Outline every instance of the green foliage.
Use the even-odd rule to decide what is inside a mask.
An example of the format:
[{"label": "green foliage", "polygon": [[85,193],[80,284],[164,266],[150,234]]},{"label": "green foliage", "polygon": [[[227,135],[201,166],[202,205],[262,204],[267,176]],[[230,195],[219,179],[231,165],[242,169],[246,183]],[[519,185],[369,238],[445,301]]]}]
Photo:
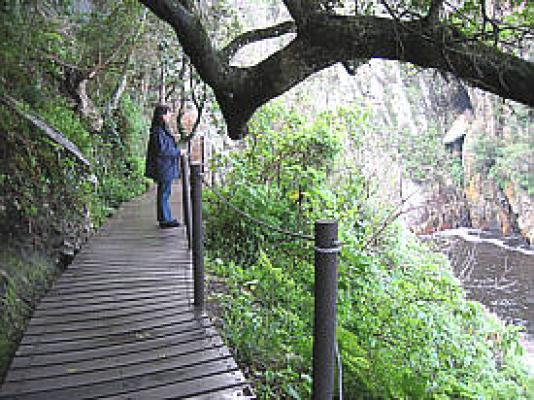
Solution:
[{"label": "green foliage", "polygon": [[56,272],[55,268],[45,257],[34,255],[28,256],[3,249],[0,253],[0,291],[2,302],[0,309],[0,380],[7,370],[11,356],[14,352],[29,317],[38,300],[50,284],[52,278]]},{"label": "green foliage", "polygon": [[84,155],[90,157],[92,146],[92,139],[90,134],[79,117],[71,108],[65,99],[61,98],[58,98],[51,101],[48,101],[42,104],[37,111],[40,116],[52,126],[65,135],[65,137],[75,144]]},{"label": "green foliage", "polygon": [[509,50],[511,46],[519,45],[523,47],[523,42],[534,24],[533,7],[531,3],[520,0],[511,0],[505,5],[499,5],[489,11],[484,2],[474,0],[463,1],[458,7],[454,7],[452,11],[448,13],[446,18],[451,25],[459,29],[465,34],[478,40],[487,45],[498,46],[505,50]]},{"label": "green foliage", "polygon": [[461,189],[464,185],[464,169],[462,159],[458,157],[454,157],[449,160],[448,166],[449,164],[449,173],[455,186]]},{"label": "green foliage", "polygon": [[[347,375],[354,380],[358,377],[365,383],[368,391],[378,398],[500,398],[521,398],[524,388],[510,378],[508,368],[514,368],[521,350],[517,342],[517,329],[504,327],[502,323],[485,316],[479,303],[465,301],[463,291],[442,259],[433,254],[400,229],[395,240],[386,246],[387,255],[380,258],[365,256],[348,248],[344,251],[340,268],[341,306],[350,307],[347,311],[341,313],[340,322],[359,339],[359,346],[367,351],[368,369],[355,369]],[[502,357],[509,357],[512,366],[501,366]]]},{"label": "green foliage", "polygon": [[148,133],[148,121],[141,115],[141,111],[127,96],[123,101],[116,116],[118,131],[110,130],[93,138],[94,172],[97,181],[96,190],[96,196],[92,203],[92,211],[95,221],[99,224],[122,202],[140,194],[146,190],[148,182],[144,177],[144,158]]},{"label": "green foliage", "polygon": [[[0,184],[2,188],[0,199],[0,236],[5,248],[27,248],[46,253],[49,260],[34,262],[15,253],[0,257],[0,298],[2,302],[0,326],[0,372],[4,371],[34,305],[35,298],[47,285],[53,273],[51,265],[57,263],[64,241],[77,247],[120,203],[146,191],[147,181],[143,176],[148,126],[142,110],[129,96],[123,96],[118,109],[106,120],[114,129],[95,132],[82,117],[76,102],[75,81],[92,70],[95,75],[88,80],[87,93],[101,110],[107,105],[127,67],[132,67],[133,54],[139,43],[132,40],[141,27],[139,17],[145,9],[138,1],[103,1],[84,3],[65,1],[25,1],[9,0],[0,5],[0,33],[3,39],[0,43],[0,95],[8,95],[18,100],[25,111],[36,115],[76,145],[91,165],[90,169],[82,165],[66,150],[25,119],[0,104]],[[125,90],[135,96],[138,90]]]},{"label": "green foliage", "polygon": [[[309,225],[305,217],[306,211],[318,206],[317,202],[321,195],[316,193],[317,189],[326,178],[326,170],[332,166],[335,157],[341,150],[342,128],[330,125],[332,116],[320,115],[314,120],[310,121],[294,110],[288,110],[279,103],[265,108],[251,124],[252,133],[243,143],[244,148],[239,153],[221,157],[214,165],[232,165],[227,178],[234,183],[220,188],[221,193],[227,198],[231,198],[234,206],[252,214],[261,214],[264,221],[272,225],[290,227],[296,231],[309,231]],[[208,222],[210,228],[206,233],[206,239],[210,247],[231,254],[245,262],[254,261],[260,247],[265,249],[272,245],[269,230],[262,226],[234,219],[232,210],[221,203],[220,213],[224,214],[227,218],[216,218]],[[283,121],[276,129],[269,124],[270,120]],[[213,194],[207,201],[217,205],[219,200]],[[284,240],[279,235],[273,234],[280,240]],[[228,233],[220,236],[219,231]]]},{"label": "green foliage", "polygon": [[505,189],[509,183],[513,183],[517,184],[531,196],[534,196],[534,173],[530,167],[531,161],[534,154],[534,150],[527,131],[526,136],[522,135],[512,135],[506,138],[491,137],[486,135],[479,136],[473,144],[472,150],[475,156],[474,163],[474,167],[476,171],[484,176],[488,176],[494,179],[501,189]]},{"label": "green foliage", "polygon": [[149,123],[148,119],[143,116],[143,110],[138,103],[134,102],[128,93],[122,97],[116,117],[118,121],[118,129],[122,143],[129,154],[139,157],[144,157],[148,140]]},{"label": "green foliage", "polygon": [[57,49],[62,46],[58,42],[58,37],[53,33],[58,24],[44,18],[41,14],[31,11],[29,7],[21,5],[19,1],[7,0],[0,10],[0,17],[3,21],[0,25],[0,34],[3,39],[0,43],[0,76],[2,80],[1,92],[17,93],[17,97],[32,103],[38,102],[43,100],[48,79],[57,72],[57,68],[50,62],[29,63],[29,60],[41,59],[39,52],[43,49]]},{"label": "green foliage", "polygon": [[530,399],[534,398],[534,376],[530,375],[529,380],[527,386],[527,398]]},{"label": "green foliage", "polygon": [[[5,184],[4,201],[3,207],[0,217],[5,232],[18,232],[24,224],[31,223],[37,232],[46,230],[52,221],[57,218],[64,218],[73,222],[78,221],[84,216],[83,208],[88,199],[89,193],[83,189],[81,177],[83,173],[78,164],[64,152],[62,148],[25,121],[9,113],[5,108],[0,107],[0,130],[4,133],[0,137],[0,142],[6,151],[3,156],[4,168],[2,172]],[[72,114],[67,113],[66,120],[71,122]],[[65,188],[72,189],[65,194]]]},{"label": "green foliage", "polygon": [[428,129],[425,133],[406,131],[398,134],[397,138],[400,161],[410,178],[418,182],[422,182],[427,183],[435,181],[445,181],[449,178],[452,178],[454,183],[461,187],[463,182],[463,170],[461,159],[449,153],[442,142],[442,135],[436,127]]},{"label": "green foliage", "polygon": [[[30,218],[38,225],[46,224],[52,214],[74,222],[84,220],[88,210],[94,224],[99,225],[112,209],[124,201],[143,192],[146,188],[146,181],[144,177],[144,151],[147,133],[141,131],[146,124],[138,114],[139,110],[133,109],[122,118],[122,134],[128,144],[128,148],[116,144],[114,136],[89,134],[77,115],[72,112],[66,103],[57,100],[48,102],[36,111],[42,118],[56,128],[79,148],[92,165],[91,172],[78,165],[59,145],[52,142],[38,130],[21,119],[8,114],[4,108],[0,109],[3,116],[0,127],[5,134],[2,139],[6,147],[12,150],[5,158],[6,169],[3,178],[9,185],[6,195],[6,205],[5,220],[9,231],[17,231],[16,225]],[[44,204],[44,208],[37,207]]]},{"label": "green foliage", "polygon": [[[274,266],[265,253],[260,251],[257,263],[247,268],[232,264],[225,264],[220,258],[207,263],[216,271],[227,280],[229,291],[216,299],[223,305],[224,331],[227,339],[236,350],[238,359],[250,366],[251,373],[259,378],[260,391],[264,393],[261,397],[278,398],[309,398],[311,388],[308,361],[311,356],[312,315],[310,311],[314,300],[303,287],[301,282],[296,281],[281,268]],[[301,267],[309,268],[309,264]],[[295,395],[300,392],[300,397]]]},{"label": "green foliage", "polygon": [[[388,210],[377,210],[364,196],[363,180],[353,174],[345,179],[328,173],[333,165],[340,166],[338,147],[340,133],[348,128],[332,115],[324,115],[305,123],[299,113],[273,105],[262,110],[253,124],[261,132],[246,141],[244,148],[224,157],[220,164],[226,168],[222,191],[237,207],[258,219],[289,230],[310,233],[312,222],[325,217],[336,217],[340,222],[340,239],[344,244],[339,266],[337,339],[343,364],[343,394],[346,399],[526,399],[526,377],[520,366],[517,328],[506,327],[499,321],[486,315],[479,303],[466,301],[464,292],[444,258],[433,253],[398,225],[392,225],[378,239],[379,251],[366,250],[364,245],[382,222],[381,216]],[[260,398],[310,398],[313,292],[312,243],[284,237],[238,215],[207,192],[206,196],[207,244],[211,258],[207,265],[213,273],[225,279],[227,291],[219,296],[224,316],[223,335],[236,352],[239,362],[246,364],[256,380]],[[322,134],[309,134],[311,127]],[[276,128],[269,125],[271,120],[276,121]],[[328,128],[337,124],[339,131]]]}]

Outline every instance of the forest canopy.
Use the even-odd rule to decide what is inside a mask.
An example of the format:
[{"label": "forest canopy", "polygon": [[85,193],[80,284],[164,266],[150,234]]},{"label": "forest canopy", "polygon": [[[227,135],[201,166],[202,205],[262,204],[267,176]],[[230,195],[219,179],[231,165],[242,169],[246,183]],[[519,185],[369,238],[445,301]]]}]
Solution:
[{"label": "forest canopy", "polygon": [[[494,2],[480,1],[415,0],[398,2],[382,0],[374,2],[345,2],[341,0],[283,0],[290,18],[270,27],[238,33],[226,45],[220,46],[215,42],[206,22],[206,16],[212,11],[191,0],[139,0],[157,16],[172,26],[181,45],[202,78],[213,90],[226,122],[229,136],[234,139],[242,138],[248,132],[247,123],[256,110],[262,105],[285,92],[314,73],[341,62],[349,73],[358,74],[357,67],[374,58],[407,62],[419,67],[435,69],[445,74],[452,74],[471,85],[529,106],[534,106],[534,64],[527,58],[528,44],[533,36],[534,11],[532,2],[511,0],[496,7]],[[288,44],[256,64],[248,67],[238,67],[231,64],[232,56],[241,48],[253,42],[282,36],[293,33],[293,38]]]}]

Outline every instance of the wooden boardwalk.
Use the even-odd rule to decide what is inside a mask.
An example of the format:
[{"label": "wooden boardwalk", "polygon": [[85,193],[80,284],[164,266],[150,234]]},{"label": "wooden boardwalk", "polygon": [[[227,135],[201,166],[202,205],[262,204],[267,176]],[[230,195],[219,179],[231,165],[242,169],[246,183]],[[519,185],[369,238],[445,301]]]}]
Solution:
[{"label": "wooden boardwalk", "polygon": [[[0,394],[0,399],[74,400],[79,399],[242,399],[251,398],[248,386],[227,349],[205,315],[194,311],[192,304],[192,265],[183,228],[160,230],[155,223],[154,193],[150,192],[124,205],[79,254],[37,307],[10,367]],[[178,204],[174,202],[175,215],[179,215]],[[173,198],[181,197],[176,189]]]}]

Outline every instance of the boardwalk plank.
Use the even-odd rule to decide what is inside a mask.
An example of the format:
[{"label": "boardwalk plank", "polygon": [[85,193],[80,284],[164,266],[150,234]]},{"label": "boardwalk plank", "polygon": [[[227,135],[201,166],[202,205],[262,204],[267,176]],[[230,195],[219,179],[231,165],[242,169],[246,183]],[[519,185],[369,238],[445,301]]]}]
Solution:
[{"label": "boardwalk plank", "polygon": [[63,317],[64,321],[75,317],[73,316],[94,313],[101,311],[112,310],[118,310],[124,308],[133,308],[140,306],[171,301],[179,305],[186,304],[190,305],[190,301],[183,294],[179,295],[171,292],[172,293],[153,294],[140,298],[124,299],[118,302],[113,297],[111,301],[88,304],[83,303],[79,304],[74,304],[69,307],[62,307],[59,305],[56,307],[40,308],[38,314],[32,322],[36,322],[44,317]]},{"label": "boardwalk plank", "polygon": [[156,372],[179,369],[194,364],[222,358],[226,359],[230,356],[223,351],[222,347],[205,348],[205,343],[201,342],[195,347],[196,342],[188,344],[189,350],[184,351],[178,347],[165,350],[161,349],[139,353],[128,356],[102,359],[99,365],[90,362],[87,370],[82,368],[83,363],[74,364],[70,367],[55,367],[55,374],[48,377],[33,376],[32,370],[28,370],[22,377],[27,379],[20,381],[7,381],[4,386],[4,393],[40,392],[101,383],[133,377],[137,377]]},{"label": "boardwalk plank", "polygon": [[69,277],[61,281],[53,288],[76,287],[82,288],[97,285],[107,284],[107,285],[120,282],[133,282],[145,280],[150,280],[157,281],[166,280],[170,283],[177,283],[185,279],[188,280],[192,280],[192,276],[185,275],[179,272],[164,273],[162,272],[130,271],[122,272],[119,271],[111,273],[107,273],[105,277],[98,274],[87,275],[85,276],[81,275]]},{"label": "boardwalk plank", "polygon": [[[149,287],[147,288],[139,288],[133,292],[128,290],[118,290],[107,293],[98,293],[98,295],[91,293],[82,293],[78,295],[74,294],[67,297],[51,292],[49,297],[42,300],[39,306],[55,306],[63,304],[67,305],[72,304],[79,304],[82,299],[84,304],[97,303],[104,302],[108,299],[112,299],[116,298],[119,302],[121,299],[149,297],[154,295],[154,290]],[[186,286],[186,288],[170,284],[163,286],[159,286],[156,294],[170,291],[176,294],[182,294],[186,297],[192,293],[192,288]]]},{"label": "boardwalk plank", "polygon": [[45,362],[57,360],[57,355],[63,354],[66,361],[91,356],[86,353],[92,354],[106,348],[110,348],[109,351],[121,352],[120,347],[124,346],[125,350],[131,344],[139,345],[150,341],[175,335],[190,334],[206,334],[206,328],[202,327],[197,319],[182,323],[178,326],[172,324],[133,331],[113,336],[105,335],[90,337],[77,338],[74,340],[68,340],[44,343],[21,344],[17,351],[17,356],[13,361],[12,365],[17,365],[17,362],[38,364],[36,360],[45,360]]},{"label": "boardwalk plank", "polygon": [[[130,287],[121,287],[109,288],[102,290],[86,292],[79,290],[78,291],[74,290],[51,290],[50,293],[49,301],[58,301],[57,297],[72,299],[80,299],[93,298],[96,296],[101,296],[126,294],[136,292],[143,293],[155,291],[153,285],[146,284],[144,285],[133,285]],[[178,290],[183,290],[191,287],[189,282],[181,282],[181,285],[168,282],[166,282],[157,287],[165,289],[172,288]]]},{"label": "boardwalk plank", "polygon": [[176,271],[165,269],[157,270],[150,268],[152,269],[121,269],[113,271],[106,271],[104,277],[102,271],[96,270],[92,272],[85,271],[85,272],[72,273],[68,275],[63,274],[60,281],[63,284],[67,282],[78,282],[80,283],[116,279],[124,277],[124,278],[135,277],[163,277],[176,278],[178,279],[184,277],[183,272],[177,269]]},{"label": "boardwalk plank", "polygon": [[75,323],[83,323],[92,326],[90,321],[105,319],[110,319],[143,313],[143,314],[158,310],[172,308],[178,312],[184,309],[190,309],[190,304],[182,298],[177,300],[167,297],[154,302],[145,300],[139,304],[131,304],[127,307],[105,308],[101,308],[94,310],[79,311],[71,314],[45,315],[41,314],[33,319],[29,325],[30,332],[33,327],[42,326],[53,326],[63,325],[76,326]]},{"label": "boardwalk plank", "polygon": [[[204,376],[199,376],[198,378],[182,382],[178,382],[144,390],[138,390],[117,396],[102,397],[102,400],[137,400],[160,399],[182,399],[190,397],[195,398],[200,395],[205,395],[211,393],[216,396],[215,392],[228,389],[230,387],[243,387],[245,383],[238,370],[235,371]],[[218,400],[222,399],[214,396]]]},{"label": "boardwalk plank", "polygon": [[[11,371],[9,381],[15,381],[20,380],[20,374],[26,374],[26,369],[32,369],[32,374],[42,374],[39,376],[48,376],[55,373],[54,366],[63,366],[84,362],[88,363],[94,361],[99,362],[111,357],[117,357],[138,352],[161,349],[165,350],[170,346],[178,346],[182,344],[189,347],[192,342],[197,342],[207,348],[215,343],[219,343],[219,338],[216,336],[209,336],[204,332],[197,330],[192,331],[153,338],[149,340],[143,339],[135,342],[131,341],[118,345],[104,346],[86,349],[77,350],[73,350],[66,352],[61,352],[24,356],[19,357],[11,367]],[[43,373],[38,372],[42,369]]]},{"label": "boardwalk plank", "polygon": [[76,258],[37,307],[11,364],[0,394],[0,399],[48,400],[97,399],[131,399],[156,400],[189,398],[222,400],[249,387],[207,316],[192,306],[192,277],[191,254],[186,245],[184,228],[160,230],[154,222],[154,193],[149,193],[124,205],[114,218],[109,221]]},{"label": "boardwalk plank", "polygon": [[[15,400],[21,399],[28,400],[42,400],[44,394],[48,399],[61,400],[81,400],[112,397],[119,398],[137,398],[145,400],[171,398],[181,398],[180,392],[173,390],[170,397],[163,397],[153,391],[163,388],[180,383],[185,387],[189,389],[189,393],[196,391],[190,387],[199,389],[199,385],[204,385],[203,377],[224,376],[218,380],[226,382],[225,387],[235,384],[235,376],[230,375],[238,371],[229,369],[226,357],[212,360],[206,360],[192,365],[179,368],[170,368],[152,372],[141,375],[137,375],[88,384],[44,391],[11,394],[7,397],[0,396],[0,399],[8,398]],[[142,389],[145,393],[140,397],[135,397]],[[203,372],[199,378],[199,368]]]},{"label": "boardwalk plank", "polygon": [[[92,293],[99,294],[103,292],[107,292],[124,291],[129,290],[130,292],[134,291],[138,288],[151,288],[156,291],[160,284],[163,285],[173,285],[173,281],[162,279],[158,280],[152,280],[125,282],[121,282],[99,285],[101,286],[93,286],[88,288],[84,286],[78,287],[66,287],[64,288],[60,287],[51,289],[51,295],[59,295],[64,296],[75,295],[78,293]],[[186,288],[185,282],[178,282],[174,284]]]},{"label": "boardwalk plank", "polygon": [[42,301],[36,308],[36,312],[43,312],[45,315],[47,311],[53,312],[64,309],[66,313],[71,309],[82,306],[101,305],[108,307],[108,303],[113,303],[119,305],[126,304],[132,301],[139,301],[153,299],[160,297],[171,296],[178,298],[190,299],[192,294],[192,289],[183,290],[174,286],[165,288],[159,287],[156,293],[150,290],[144,291],[137,291],[133,293],[115,293],[94,297],[89,296],[82,301],[79,299],[64,299],[60,297],[55,297],[51,300],[46,302]]},{"label": "boardwalk plank", "polygon": [[22,344],[39,343],[46,343],[64,341],[71,341],[77,339],[81,339],[96,337],[109,337],[112,341],[118,336],[148,329],[172,325],[194,320],[196,317],[192,311],[185,311],[178,315],[174,309],[170,309],[152,313],[135,315],[123,318],[114,318],[112,324],[106,320],[102,320],[95,323],[90,327],[86,327],[80,324],[57,328],[52,331],[53,327],[36,327],[36,329],[28,331],[24,336],[21,342]]}]

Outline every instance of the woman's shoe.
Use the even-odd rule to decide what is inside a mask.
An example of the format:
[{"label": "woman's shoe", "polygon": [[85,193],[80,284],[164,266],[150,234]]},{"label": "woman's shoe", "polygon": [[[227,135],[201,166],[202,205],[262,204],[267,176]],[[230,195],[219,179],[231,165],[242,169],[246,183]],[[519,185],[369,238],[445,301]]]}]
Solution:
[{"label": "woman's shoe", "polygon": [[164,229],[167,228],[179,227],[181,225],[176,219],[169,221],[163,221],[159,223],[160,228]]}]

